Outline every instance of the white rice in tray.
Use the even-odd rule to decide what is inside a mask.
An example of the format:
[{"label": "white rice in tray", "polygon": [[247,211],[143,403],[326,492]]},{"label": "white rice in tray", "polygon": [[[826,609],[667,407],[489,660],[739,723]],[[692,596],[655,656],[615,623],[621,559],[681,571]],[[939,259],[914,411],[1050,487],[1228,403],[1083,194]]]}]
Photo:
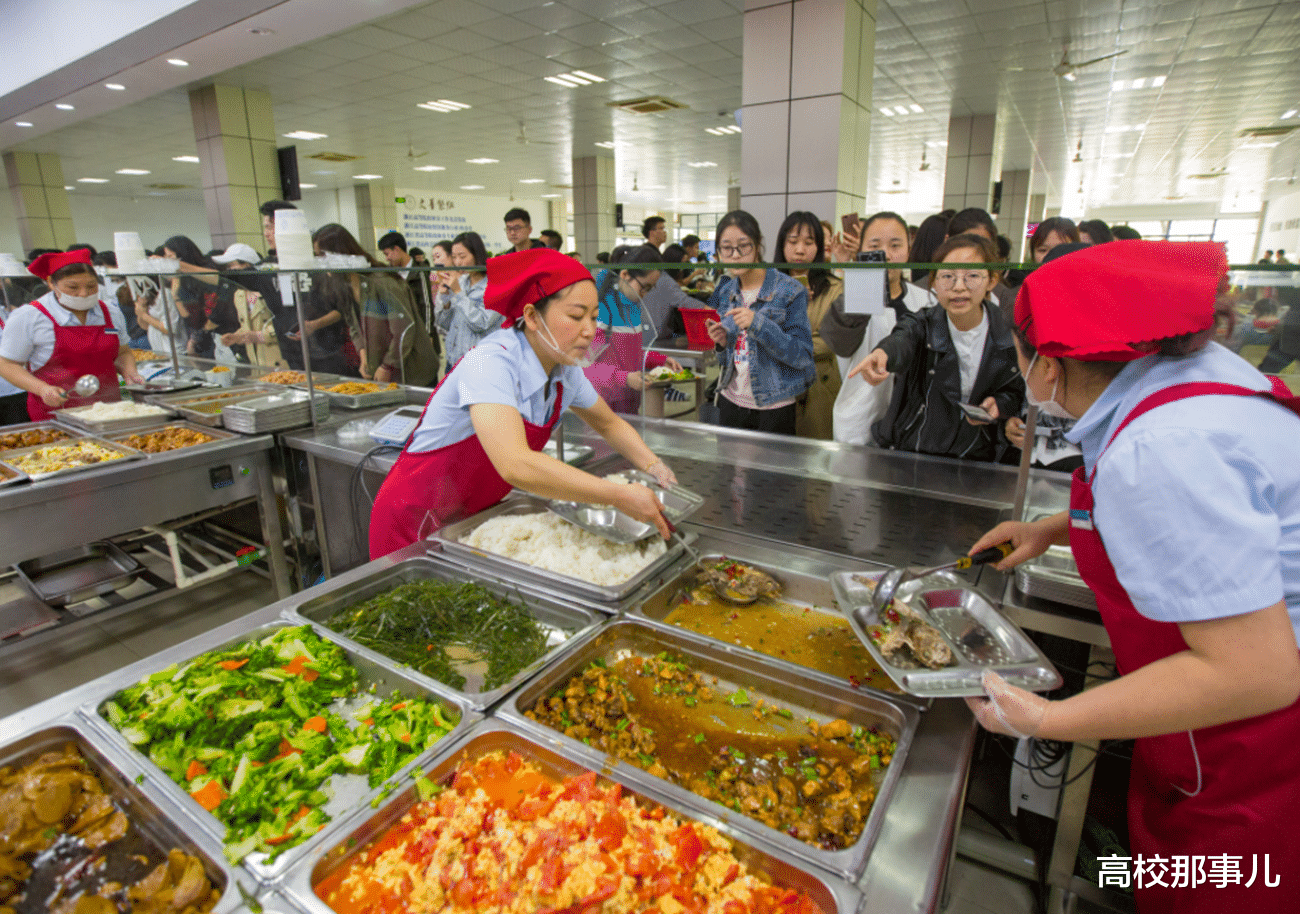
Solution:
[{"label": "white rice in tray", "polygon": [[658,536],[648,537],[634,544],[616,544],[577,527],[546,511],[534,514],[494,517],[484,522],[461,540],[465,544],[564,576],[573,577],[601,586],[618,585],[630,579],[666,552],[665,542]]}]

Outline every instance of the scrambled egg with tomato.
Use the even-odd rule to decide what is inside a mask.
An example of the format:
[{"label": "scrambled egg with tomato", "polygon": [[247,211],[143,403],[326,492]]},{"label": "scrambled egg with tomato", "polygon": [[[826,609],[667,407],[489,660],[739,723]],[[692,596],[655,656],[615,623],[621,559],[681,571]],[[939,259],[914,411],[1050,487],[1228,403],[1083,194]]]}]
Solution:
[{"label": "scrambled egg with tomato", "polygon": [[615,784],[598,783],[595,772],[555,782],[512,751],[462,762],[449,789],[412,807],[399,822],[315,887],[316,894],[340,914],[415,914],[419,912],[501,912],[507,914],[542,911],[639,912],[722,914],[821,914],[808,895],[773,886],[747,870],[732,853],[730,842],[715,829],[698,823],[680,821],[660,807],[644,807]]}]

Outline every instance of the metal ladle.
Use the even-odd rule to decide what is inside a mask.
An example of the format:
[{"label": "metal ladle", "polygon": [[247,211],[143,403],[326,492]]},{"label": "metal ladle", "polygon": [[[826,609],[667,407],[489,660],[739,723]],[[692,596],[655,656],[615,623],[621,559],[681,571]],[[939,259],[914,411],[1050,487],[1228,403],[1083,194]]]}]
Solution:
[{"label": "metal ladle", "polygon": [[1013,545],[1008,542],[981,551],[971,556],[964,556],[954,562],[944,564],[913,573],[902,567],[892,568],[879,579],[872,594],[871,603],[874,609],[881,613],[892,601],[899,586],[907,580],[919,579],[942,570],[964,570],[968,568],[1001,560],[1011,554],[1014,549]]},{"label": "metal ladle", "polygon": [[[757,601],[758,596],[747,597],[735,594],[727,589],[714,579],[709,581],[715,592],[722,601],[735,605],[750,605]],[[702,557],[696,550],[687,543],[675,526],[668,522],[671,538],[675,539],[693,561],[695,568],[702,569]]]},{"label": "metal ladle", "polygon": [[97,376],[91,374],[87,374],[78,378],[73,388],[73,394],[78,397],[85,398],[95,395],[100,389],[100,382]]}]

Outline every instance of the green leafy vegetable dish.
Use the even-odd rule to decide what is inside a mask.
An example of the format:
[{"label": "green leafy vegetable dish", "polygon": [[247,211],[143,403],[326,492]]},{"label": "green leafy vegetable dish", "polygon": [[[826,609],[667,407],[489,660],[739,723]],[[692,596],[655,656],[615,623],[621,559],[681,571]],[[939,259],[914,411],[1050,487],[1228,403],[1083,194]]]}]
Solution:
[{"label": "green leafy vegetable dish", "polygon": [[506,683],[548,651],[548,632],[524,607],[501,598],[477,583],[426,580],[406,583],[336,613],[325,623],[328,628],[453,688],[474,693],[488,691]]},{"label": "green leafy vegetable dish", "polygon": [[685,368],[675,372],[671,370],[666,366],[660,366],[647,372],[647,375],[651,382],[660,382],[669,381],[676,382],[687,381],[695,379],[696,375],[691,369]]},{"label": "green leafy vegetable dish", "polygon": [[159,671],[114,695],[100,712],[132,744],[226,826],[225,854],[233,864],[258,851],[269,861],[318,832],[330,819],[325,810],[332,775],[366,775],[373,789],[453,730],[460,715],[425,698],[404,698],[398,691],[383,699],[360,691],[360,674],[340,647],[320,637],[308,626],[282,628],[267,637],[201,655]]}]

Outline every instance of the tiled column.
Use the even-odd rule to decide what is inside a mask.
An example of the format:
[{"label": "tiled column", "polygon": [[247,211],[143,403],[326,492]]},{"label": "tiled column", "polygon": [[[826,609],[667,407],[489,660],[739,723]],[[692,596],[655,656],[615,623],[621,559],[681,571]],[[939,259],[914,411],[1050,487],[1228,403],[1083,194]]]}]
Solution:
[{"label": "tiled column", "polygon": [[[562,196],[548,201],[549,221],[549,228],[559,233],[564,240],[562,246],[567,254],[568,218],[568,213],[565,199]],[[587,252],[577,247],[584,259],[588,256]],[[591,262],[595,261],[595,250],[590,253]]]},{"label": "tiled column", "polygon": [[279,198],[281,194],[271,96],[265,91],[213,84],[191,90],[189,94],[197,151],[201,164],[204,195],[213,247],[225,247],[237,241],[248,243],[260,251],[264,245],[258,208],[263,201]]},{"label": "tiled column", "polygon": [[354,186],[358,231],[357,239],[361,246],[373,254],[377,254],[377,240],[385,234],[398,228],[395,185],[393,181],[373,180]]},{"label": "tiled column", "polygon": [[23,251],[15,252],[20,256],[34,248],[52,248],[63,249],[77,241],[59,156],[54,153],[6,152],[3,157],[8,184],[14,203]]},{"label": "tiled column", "polygon": [[756,216],[767,240],[767,256],[774,256],[776,231],[787,212],[806,209],[837,225],[839,215],[861,210],[866,189],[875,41],[875,0],[749,0],[744,16],[741,207]]},{"label": "tiled column", "polygon": [[586,262],[594,262],[596,253],[612,250],[616,236],[614,218],[615,196],[615,164],[612,156],[597,155],[593,156],[576,157],[572,160],[574,227],[575,244]]},{"label": "tiled column", "polygon": [[990,114],[949,118],[949,126],[943,207],[959,211],[972,207],[988,209],[991,200],[992,184],[1001,171],[1000,156],[996,151],[997,115]]},{"label": "tiled column", "polygon": [[1000,212],[995,218],[1000,229],[1011,241],[1011,259],[1021,261],[1025,242],[1025,231],[1028,220],[1029,191],[1031,172],[1027,169],[1002,172],[1001,180],[1003,185]]}]

